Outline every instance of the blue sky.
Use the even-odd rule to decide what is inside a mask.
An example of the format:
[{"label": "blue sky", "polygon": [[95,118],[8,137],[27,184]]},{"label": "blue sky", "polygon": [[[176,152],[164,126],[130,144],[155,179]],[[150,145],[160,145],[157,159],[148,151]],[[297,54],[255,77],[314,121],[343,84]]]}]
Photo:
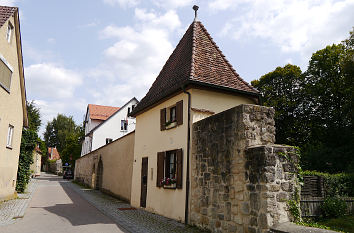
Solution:
[{"label": "blue sky", "polygon": [[305,71],[312,53],[330,44],[339,42],[347,37],[354,24],[354,0],[187,0],[77,0],[73,1],[63,0],[0,0],[0,5],[18,6],[20,10],[20,18],[27,93],[27,98],[34,101],[40,107],[44,124],[60,113],[73,116],[77,123],[81,123],[88,103],[116,106],[120,106],[135,96],[140,99],[144,96],[174,48],[194,18],[193,4],[199,5],[198,18],[202,22],[235,69],[247,81],[251,81],[287,63],[298,65]]}]

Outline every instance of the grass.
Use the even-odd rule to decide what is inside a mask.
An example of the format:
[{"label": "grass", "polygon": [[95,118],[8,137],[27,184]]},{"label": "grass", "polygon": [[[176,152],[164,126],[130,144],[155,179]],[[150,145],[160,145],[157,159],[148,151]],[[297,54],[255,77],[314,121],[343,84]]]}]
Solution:
[{"label": "grass", "polygon": [[304,219],[304,221],[298,224],[305,226],[319,228],[323,229],[330,230],[347,233],[354,233],[354,215],[348,215],[350,216],[345,216],[337,218],[329,219],[320,219],[316,221],[315,221],[311,219]]},{"label": "grass", "polygon": [[334,219],[328,219],[319,221],[318,223],[322,225],[327,226],[334,230],[337,230],[348,233],[354,233],[354,215],[348,215],[350,216],[345,216]]}]

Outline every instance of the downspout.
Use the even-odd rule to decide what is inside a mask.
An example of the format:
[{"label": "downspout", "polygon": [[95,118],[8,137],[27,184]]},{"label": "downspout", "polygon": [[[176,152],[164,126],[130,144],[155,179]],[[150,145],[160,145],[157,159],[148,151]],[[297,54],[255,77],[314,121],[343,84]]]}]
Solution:
[{"label": "downspout", "polygon": [[188,224],[189,210],[189,197],[190,179],[189,169],[190,153],[190,121],[191,99],[191,95],[187,90],[186,92],[184,85],[182,88],[183,92],[187,94],[188,96],[188,121],[187,142],[187,164],[186,183],[186,192],[185,211],[185,224]]}]

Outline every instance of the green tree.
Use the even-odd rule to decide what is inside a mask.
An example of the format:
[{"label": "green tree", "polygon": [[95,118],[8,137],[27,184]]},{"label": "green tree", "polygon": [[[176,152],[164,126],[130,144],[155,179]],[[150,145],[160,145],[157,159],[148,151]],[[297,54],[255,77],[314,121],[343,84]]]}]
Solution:
[{"label": "green tree", "polygon": [[38,133],[39,128],[41,125],[41,120],[40,111],[39,107],[36,107],[34,103],[34,101],[28,102],[28,101],[26,102],[27,106],[27,110],[29,122],[29,129],[34,131]]},{"label": "green tree", "polygon": [[74,165],[74,161],[81,155],[81,141],[83,137],[84,133],[83,127],[76,125],[72,117],[70,115],[69,117],[61,114],[58,114],[52,121],[47,123],[46,130],[44,134],[44,139],[48,147],[52,147],[56,146],[63,162],[64,163],[68,162]]},{"label": "green tree", "polygon": [[61,151],[62,152],[66,145],[66,137],[72,133],[76,132],[78,130],[76,125],[72,117],[73,116],[66,116],[62,114],[58,114],[56,118],[55,118],[50,122],[47,123],[46,130],[44,134],[44,139],[48,147],[52,147],[56,146],[60,154]]},{"label": "green tree", "polygon": [[75,132],[73,132],[69,133],[66,137],[66,145],[61,154],[61,157],[63,161],[63,163],[68,163],[74,165],[74,161],[79,158],[80,158],[81,154],[81,140],[82,142],[84,136],[84,132],[83,127],[79,126],[78,126]]},{"label": "green tree", "polygon": [[263,98],[263,104],[266,106],[274,107],[276,111],[275,113],[276,135],[276,143],[283,144],[298,145],[300,141],[304,140],[306,137],[306,126],[302,120],[302,115],[300,111],[299,106],[302,100],[302,91],[301,86],[303,82],[303,76],[300,67],[289,64],[282,67],[278,67],[273,71],[262,76],[259,80],[255,80],[251,82],[253,86],[257,88],[262,94]]},{"label": "green tree", "polygon": [[344,57],[346,57],[348,52],[343,44],[334,44],[318,51],[312,55],[308,68],[304,75],[305,77],[304,87],[306,104],[303,108],[307,118],[311,125],[310,135],[310,139],[307,144],[303,146],[303,165],[308,168],[320,171],[339,172],[346,170],[349,163],[353,161],[354,145],[352,142],[353,138],[353,132],[350,113],[353,110],[348,106],[351,106],[352,84],[349,84],[344,71]]}]

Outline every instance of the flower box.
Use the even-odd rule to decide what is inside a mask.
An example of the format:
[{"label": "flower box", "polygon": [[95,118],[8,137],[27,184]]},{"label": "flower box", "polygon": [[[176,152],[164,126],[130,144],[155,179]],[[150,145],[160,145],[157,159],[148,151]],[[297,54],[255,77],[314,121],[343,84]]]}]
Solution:
[{"label": "flower box", "polygon": [[168,189],[176,189],[176,183],[173,184],[165,185],[164,184],[163,188]]}]

